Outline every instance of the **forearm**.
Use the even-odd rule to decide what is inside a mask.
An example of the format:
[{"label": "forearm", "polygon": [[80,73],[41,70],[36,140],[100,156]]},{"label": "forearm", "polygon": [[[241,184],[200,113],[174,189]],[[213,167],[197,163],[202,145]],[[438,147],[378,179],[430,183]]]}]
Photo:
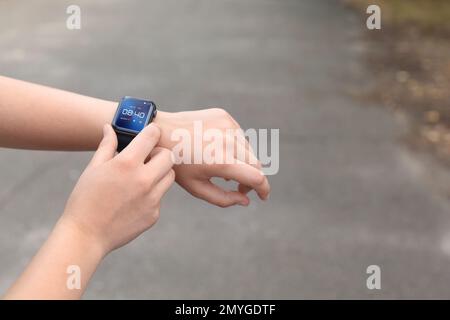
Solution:
[{"label": "forearm", "polygon": [[62,150],[94,150],[103,135],[101,129],[104,123],[110,123],[115,109],[115,103],[30,83],[0,76],[0,146],[5,147],[35,149]]},{"label": "forearm", "polygon": [[[12,79],[0,76],[0,147],[52,150],[94,150],[100,142],[104,124],[111,123],[117,107],[117,102],[107,101]],[[245,153],[250,154],[243,167],[238,161],[227,168],[234,173],[225,172],[221,166],[212,166],[204,162],[199,166],[192,166],[187,163],[183,163],[175,167],[177,182],[190,193],[217,205],[226,206],[238,203],[248,203],[248,198],[243,194],[254,188],[262,199],[266,199],[270,190],[269,184],[266,178],[261,182],[261,174],[256,161],[250,162],[252,152],[248,147],[248,141],[241,141]],[[172,139],[176,129],[185,129],[192,139],[204,139],[204,136],[195,132],[195,123],[200,121],[204,132],[210,129],[218,130],[225,136],[237,130],[241,130],[239,124],[224,110],[219,108],[173,113],[164,112],[159,109],[153,122],[160,128],[160,138],[157,146],[172,149],[179,143]],[[212,186],[210,180],[213,176],[234,180],[240,183],[238,192],[231,194]],[[225,151],[233,158],[238,157],[237,148]],[[224,149],[224,143],[219,140],[214,142],[219,149]]]},{"label": "forearm", "polygon": [[[90,279],[104,255],[103,249],[98,245],[94,239],[89,239],[85,234],[69,223],[59,221],[54,229],[48,239],[23,273],[8,291],[4,298],[7,299],[79,299],[85,290]],[[79,267],[80,273],[76,274],[77,270],[70,274],[69,266]],[[80,289],[76,288],[78,276],[81,284]]]},{"label": "forearm", "polygon": [[[95,150],[102,136],[102,128],[104,124],[111,122],[117,107],[117,102],[108,101],[48,87],[0,76],[0,147],[49,150]],[[159,111],[155,121],[163,130],[165,126],[165,119],[169,114]]]}]

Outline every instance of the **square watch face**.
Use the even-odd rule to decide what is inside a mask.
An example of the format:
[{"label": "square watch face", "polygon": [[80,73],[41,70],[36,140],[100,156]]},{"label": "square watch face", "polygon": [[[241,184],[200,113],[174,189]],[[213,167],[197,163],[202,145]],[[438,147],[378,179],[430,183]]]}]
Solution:
[{"label": "square watch face", "polygon": [[141,131],[145,126],[148,122],[149,118],[154,110],[154,106],[153,102],[139,99],[126,97],[121,102],[117,110],[113,123],[116,128],[133,133],[137,133]]}]

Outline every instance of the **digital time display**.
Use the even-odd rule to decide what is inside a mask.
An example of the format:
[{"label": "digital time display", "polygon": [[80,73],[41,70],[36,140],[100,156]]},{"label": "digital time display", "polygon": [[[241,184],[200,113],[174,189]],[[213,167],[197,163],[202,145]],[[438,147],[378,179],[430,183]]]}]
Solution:
[{"label": "digital time display", "polygon": [[154,106],[152,102],[133,98],[124,98],[121,102],[116,114],[114,123],[116,127],[120,129],[124,129],[128,131],[140,132],[145,126],[151,113],[154,109]]}]

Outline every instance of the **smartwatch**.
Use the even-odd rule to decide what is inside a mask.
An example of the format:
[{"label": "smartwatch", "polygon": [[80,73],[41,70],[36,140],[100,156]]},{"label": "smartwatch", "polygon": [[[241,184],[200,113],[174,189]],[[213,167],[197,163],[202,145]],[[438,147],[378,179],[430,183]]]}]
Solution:
[{"label": "smartwatch", "polygon": [[126,96],[121,99],[112,122],[112,126],[117,135],[118,143],[117,151],[121,152],[134,138],[145,126],[152,122],[157,112],[156,105],[151,101]]}]

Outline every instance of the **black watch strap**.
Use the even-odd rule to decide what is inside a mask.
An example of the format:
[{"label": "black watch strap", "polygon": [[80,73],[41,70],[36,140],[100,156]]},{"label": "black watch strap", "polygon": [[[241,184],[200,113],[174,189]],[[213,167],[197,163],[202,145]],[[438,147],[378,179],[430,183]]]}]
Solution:
[{"label": "black watch strap", "polygon": [[118,143],[117,152],[120,152],[133,140],[134,136],[126,134],[120,132],[116,132],[117,134]]}]

